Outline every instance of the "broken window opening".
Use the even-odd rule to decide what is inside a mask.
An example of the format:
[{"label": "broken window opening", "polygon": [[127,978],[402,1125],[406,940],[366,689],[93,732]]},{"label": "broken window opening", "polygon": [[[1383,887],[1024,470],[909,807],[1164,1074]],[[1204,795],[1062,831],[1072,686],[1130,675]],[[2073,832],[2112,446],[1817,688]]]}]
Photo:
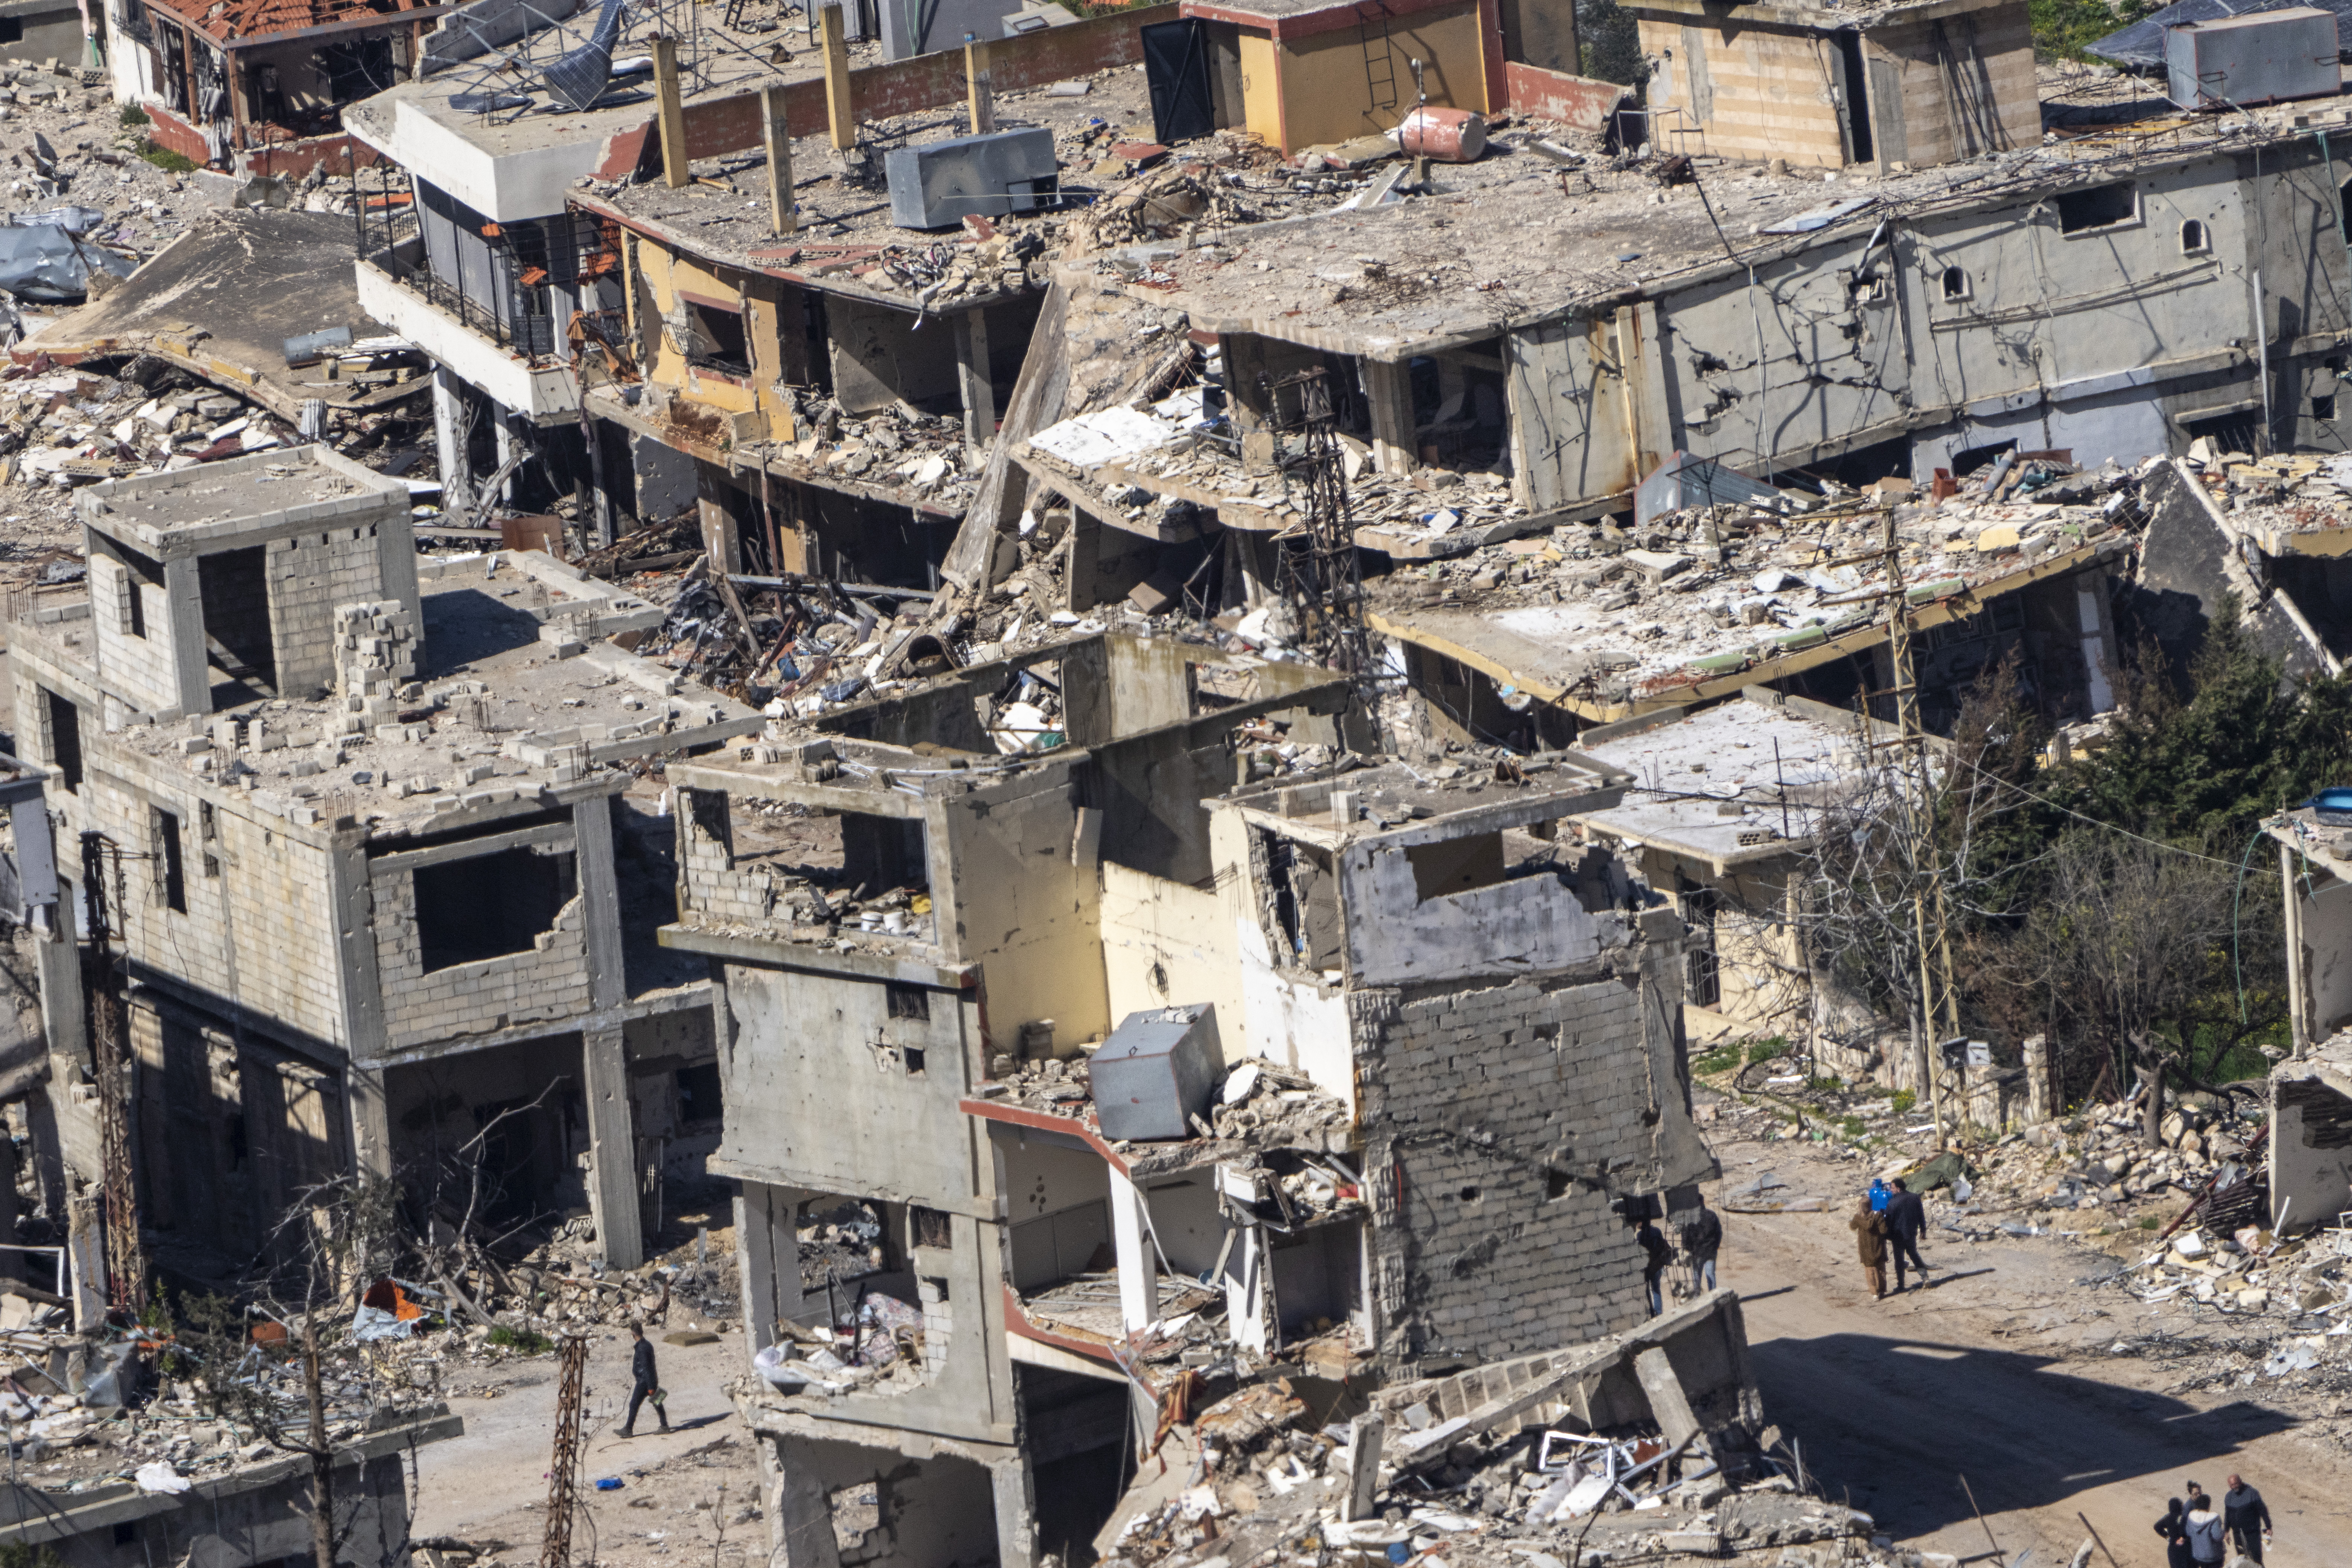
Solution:
[{"label": "broken window opening", "polygon": [[902,1048],[902,1058],[907,1077],[919,1078],[925,1076],[926,1056],[924,1048],[908,1047]]},{"label": "broken window opening", "polygon": [[806,921],[850,912],[837,907],[844,900],[859,900],[878,913],[899,908],[910,910],[915,898],[929,892],[924,825],[916,818],[814,808],[800,803],[747,799],[730,802],[723,830],[713,831],[713,817],[697,805],[696,829],[718,838],[723,831],[736,868],[763,867],[778,874],[785,884],[783,900],[793,906],[795,918]]},{"label": "broken window opening", "polygon": [[1405,855],[1413,870],[1417,895],[1423,900],[1496,884],[1505,879],[1505,861],[1502,831],[1407,847]]},{"label": "broken window opening", "polygon": [[266,546],[255,546],[202,556],[197,563],[203,622],[208,652],[225,674],[258,688],[268,698],[278,696],[278,679],[270,623]]},{"label": "broken window opening", "polygon": [[2139,213],[2136,184],[2126,182],[2061,193],[2054,197],[2062,235],[2076,235],[2120,226],[2137,221]]},{"label": "broken window opening", "polygon": [[1948,301],[1967,300],[1972,297],[1970,279],[1964,268],[1955,266],[1944,268],[1941,277],[1942,297]]},{"label": "broken window opening", "polygon": [[951,1218],[947,1212],[921,1205],[910,1205],[908,1211],[912,1246],[919,1247],[944,1248],[952,1245]]},{"label": "broken window opening", "polygon": [[1860,31],[1846,27],[1836,34],[1842,79],[1840,96],[1841,123],[1846,138],[1849,162],[1858,163],[1874,162],[1874,153],[1868,93],[1865,87],[1866,72]]},{"label": "broken window opening", "polygon": [[571,850],[543,854],[527,847],[419,868],[412,874],[422,970],[426,973],[532,950],[539,937],[552,930],[561,910],[574,896],[577,868]]},{"label": "broken window opening", "polygon": [[1414,454],[1420,462],[1455,469],[1507,472],[1509,446],[1507,371],[1500,336],[1474,344],[1412,360],[1407,373],[1412,392]]},{"label": "broken window opening", "polygon": [[2227,411],[2204,417],[2185,417],[2179,422],[2184,444],[2209,437],[2223,453],[2233,452],[2260,456],[2266,444],[2263,438],[2261,409],[2257,408]]},{"label": "broken window opening", "polygon": [[2180,242],[2183,254],[2201,254],[2209,249],[2208,232],[2204,224],[2197,220],[2187,220],[2182,223],[2180,230]]},{"label": "broken window opening", "polygon": [[1275,835],[1266,835],[1268,869],[1275,898],[1275,910],[1287,951],[1277,955],[1277,963],[1320,971],[1344,966],[1339,883],[1332,858],[1324,850]]},{"label": "broken window opening", "polygon": [[56,692],[41,687],[48,730],[48,759],[67,790],[77,790],[83,779],[84,767],[79,709],[70,700]]},{"label": "broken window opening", "polygon": [[1717,918],[1720,904],[1720,892],[1712,887],[1696,886],[1685,889],[1682,895],[1683,915],[1688,934],[1685,960],[1686,999],[1696,1005],[1713,1008],[1721,1001],[1721,972],[1717,944]]},{"label": "broken window opening", "polygon": [[2336,417],[2336,397],[2332,395],[2315,395],[2311,401],[2311,417],[2315,421],[2333,421]]},{"label": "broken window opening", "polygon": [[1949,460],[1950,470],[1954,476],[1964,479],[1994,462],[2003,454],[2013,450],[2018,444],[2014,439],[1954,451]]},{"label": "broken window opening", "polygon": [[119,609],[118,629],[128,636],[143,639],[148,637],[143,587],[152,586],[161,589],[165,582],[161,562],[116,542],[109,541],[109,550],[123,569],[123,584]]},{"label": "broken window opening", "polygon": [[929,991],[924,987],[895,982],[886,982],[887,1016],[896,1019],[927,1019],[929,1016]]},{"label": "broken window opening", "polygon": [[184,870],[179,816],[167,810],[157,807],[151,808],[151,838],[153,847],[156,898],[167,908],[176,912],[186,913]]},{"label": "broken window opening", "polygon": [[689,328],[681,343],[689,363],[735,375],[750,376],[752,369],[743,311],[698,299],[681,298],[682,313]]},{"label": "broken window opening", "polygon": [[723,1108],[720,1073],[716,1061],[676,1069],[675,1081],[679,1102],[681,1122],[689,1127],[717,1127],[723,1122]]},{"label": "broken window opening", "polygon": [[1545,1198],[1547,1202],[1555,1201],[1569,1194],[1573,1185],[1572,1178],[1566,1173],[1555,1167],[1546,1166],[1543,1172],[1546,1186]]},{"label": "broken window opening", "polygon": [[319,48],[316,66],[326,79],[329,96],[334,104],[349,104],[390,89],[400,79],[394,58],[392,38],[386,35],[326,44]]}]

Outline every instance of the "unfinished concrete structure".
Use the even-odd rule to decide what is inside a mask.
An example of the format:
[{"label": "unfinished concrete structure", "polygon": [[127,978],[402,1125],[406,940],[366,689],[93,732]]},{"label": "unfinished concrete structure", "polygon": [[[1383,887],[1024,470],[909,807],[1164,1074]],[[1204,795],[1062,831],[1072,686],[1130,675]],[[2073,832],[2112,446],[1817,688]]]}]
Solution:
[{"label": "unfinished concrete structure", "polygon": [[18,730],[50,773],[49,806],[82,848],[73,882],[102,876],[111,936],[128,961],[129,1050],[138,1060],[132,1113],[145,1225],[200,1275],[207,1258],[249,1254],[296,1192],[356,1164],[431,1187],[473,1145],[501,1225],[588,1220],[614,1262],[640,1257],[646,1164],[664,1151],[632,1122],[632,1097],[659,1098],[680,1071],[709,1059],[706,989],[649,940],[667,910],[667,832],[654,799],[628,800],[632,760],[704,746],[760,726],[758,716],[618,649],[606,637],[658,622],[659,611],[535,553],[418,560],[404,487],[312,446],[92,487],[79,498],[91,566],[88,587],[41,594],[11,637]]},{"label": "unfinished concrete structure", "polygon": [[[679,792],[680,919],[663,942],[713,960],[728,1115],[718,1166],[744,1183],[738,1229],[750,1326],[764,1379],[741,1403],[777,1467],[776,1542],[798,1563],[827,1560],[813,1540],[841,1488],[885,1479],[893,1551],[958,1553],[994,1501],[995,1548],[1010,1563],[1073,1530],[1092,1531],[1042,1468],[1114,1463],[1139,1396],[1149,1413],[1189,1345],[1217,1342],[1259,1367],[1278,1357],[1401,1375],[1425,1360],[1529,1353],[1631,1328],[1646,1314],[1627,1213],[1688,1200],[1714,1167],[1687,1115],[1680,921],[1606,852],[1559,844],[1559,819],[1616,802],[1627,777],[1570,753],[1434,778],[1335,750],[1347,687],[1320,671],[1229,656],[1172,639],[1093,637],[968,669],[669,773]],[[803,1280],[794,1262],[799,1232],[845,1199],[870,1204],[880,1219],[882,1263],[863,1280]],[[1191,1089],[1136,1089],[1162,1119],[1147,1137],[1102,1100],[1108,1060],[1173,1071],[1128,1041],[1181,1034]],[[897,1336],[844,1368],[830,1352]],[[1223,1327],[1211,1331],[1193,1309],[1222,1297]]]},{"label": "unfinished concrete structure", "polygon": [[1742,162],[1780,158],[1793,165],[1923,167],[2037,144],[2042,134],[2031,24],[2024,0],[1914,0],[1849,16],[1833,5],[1766,3],[1712,5],[1696,0],[1639,0],[1626,7],[1638,20],[1642,52],[1652,68],[1647,92],[1650,133],[1662,152],[1717,156]]}]

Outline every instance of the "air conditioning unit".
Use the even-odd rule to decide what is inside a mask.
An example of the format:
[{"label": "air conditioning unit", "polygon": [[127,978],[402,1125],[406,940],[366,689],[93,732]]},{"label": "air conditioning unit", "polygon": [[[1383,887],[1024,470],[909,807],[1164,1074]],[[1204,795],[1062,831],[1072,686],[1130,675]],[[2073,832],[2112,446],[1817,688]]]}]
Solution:
[{"label": "air conditioning unit", "polygon": [[1058,191],[1058,169],[1052,132],[1040,126],[894,149],[887,154],[885,169],[893,224],[908,228],[934,229],[953,226],[969,216],[990,217],[1036,211],[1055,204]]}]

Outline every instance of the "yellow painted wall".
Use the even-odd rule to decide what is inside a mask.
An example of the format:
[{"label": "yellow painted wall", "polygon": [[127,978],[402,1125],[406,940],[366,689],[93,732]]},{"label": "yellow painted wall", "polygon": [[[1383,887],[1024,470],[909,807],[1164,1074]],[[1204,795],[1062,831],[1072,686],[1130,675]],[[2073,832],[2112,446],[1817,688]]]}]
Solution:
[{"label": "yellow painted wall", "polygon": [[1243,1057],[1242,992],[1232,916],[1219,892],[1165,879],[1106,860],[1101,861],[1101,948],[1107,971],[1110,1017],[1114,1026],[1133,1012],[1168,1005],[1214,1002],[1226,1059]]},{"label": "yellow painted wall", "polygon": [[1281,116],[1280,73],[1277,51],[1269,35],[1244,31],[1238,37],[1238,51],[1241,63],[1245,128],[1271,145],[1284,147]]},{"label": "yellow painted wall", "polygon": [[740,301],[744,310],[746,341],[752,363],[750,386],[737,384],[738,378],[710,374],[689,363],[666,331],[639,335],[656,342],[653,364],[643,368],[649,383],[725,415],[757,411],[765,416],[767,439],[796,439],[792,412],[776,387],[782,363],[779,337],[783,285],[777,280],[719,268],[672,252],[653,239],[641,237],[634,247],[635,262],[659,311],[674,311],[680,289],[714,300]]},{"label": "yellow painted wall", "polygon": [[[1487,111],[1483,42],[1477,6],[1467,4],[1419,14],[1390,23],[1386,33],[1344,28],[1278,45],[1244,31],[1241,45],[1248,127],[1287,152],[1389,131],[1414,108],[1416,97],[1409,59],[1422,58],[1428,100],[1433,105]],[[1278,55],[1280,124],[1259,110],[1254,85],[1260,70],[1252,47]],[[1388,69],[1367,63],[1385,50]],[[1379,82],[1377,98],[1392,100],[1376,108],[1373,82]]]}]

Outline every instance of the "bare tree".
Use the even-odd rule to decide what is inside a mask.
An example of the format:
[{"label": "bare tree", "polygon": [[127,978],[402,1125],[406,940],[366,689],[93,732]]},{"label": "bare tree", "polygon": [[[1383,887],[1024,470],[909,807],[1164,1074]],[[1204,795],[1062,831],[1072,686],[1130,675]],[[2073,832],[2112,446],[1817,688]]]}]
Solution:
[{"label": "bare tree", "polygon": [[338,1553],[334,1468],[338,1448],[325,1394],[325,1366],[331,1362],[351,1376],[372,1384],[377,1373],[354,1337],[352,1322],[369,1285],[392,1266],[402,1247],[394,1183],[366,1173],[319,1184],[302,1193],[274,1226],[247,1305],[214,1294],[184,1300],[178,1340],[201,1367],[200,1382],[216,1415],[246,1427],[275,1448],[310,1459],[310,1510],[315,1568],[336,1568]]}]

